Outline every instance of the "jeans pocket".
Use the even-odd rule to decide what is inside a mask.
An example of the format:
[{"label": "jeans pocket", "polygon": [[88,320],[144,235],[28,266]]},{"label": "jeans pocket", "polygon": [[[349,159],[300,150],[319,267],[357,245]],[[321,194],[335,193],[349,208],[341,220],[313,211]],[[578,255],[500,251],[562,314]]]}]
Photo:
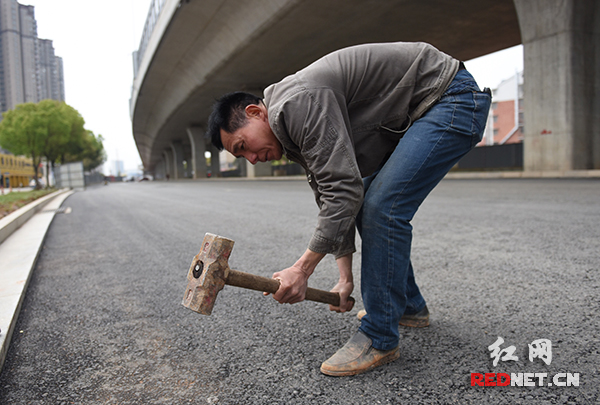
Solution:
[{"label": "jeans pocket", "polygon": [[472,146],[481,141],[486,125],[491,99],[487,93],[476,91],[471,92],[467,92],[451,96],[455,107],[454,110],[451,125],[452,129],[461,134],[472,137]]}]

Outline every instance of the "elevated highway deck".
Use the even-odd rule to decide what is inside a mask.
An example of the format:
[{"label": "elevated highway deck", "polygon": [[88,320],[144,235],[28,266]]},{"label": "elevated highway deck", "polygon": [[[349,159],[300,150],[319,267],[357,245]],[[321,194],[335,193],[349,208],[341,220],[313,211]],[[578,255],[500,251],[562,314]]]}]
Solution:
[{"label": "elevated highway deck", "polygon": [[[204,177],[207,171],[203,153],[211,148],[202,137],[211,105],[220,94],[235,90],[244,90],[260,94],[265,87],[296,71],[333,50],[360,43],[392,41],[426,41],[460,60],[467,60],[522,43],[525,47],[525,97],[530,108],[526,111],[525,170],[559,170],[600,169],[600,113],[592,107],[598,104],[598,91],[590,92],[589,87],[600,89],[600,78],[593,74],[600,66],[600,61],[584,57],[599,46],[600,6],[592,0],[571,1],[545,0],[463,0],[459,2],[444,0],[390,0],[386,1],[308,0],[155,0],[153,4],[152,23],[136,61],[137,70],[130,103],[134,137],[146,170],[167,173],[174,177]],[[213,172],[219,168],[213,158]]]}]

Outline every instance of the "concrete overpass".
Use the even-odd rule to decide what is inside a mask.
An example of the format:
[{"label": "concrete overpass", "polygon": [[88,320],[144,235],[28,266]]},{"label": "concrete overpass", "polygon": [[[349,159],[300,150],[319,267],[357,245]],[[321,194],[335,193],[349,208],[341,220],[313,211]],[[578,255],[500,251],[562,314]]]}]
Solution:
[{"label": "concrete overpass", "polygon": [[[202,137],[213,100],[225,92],[242,89],[260,95],[265,87],[300,69],[330,51],[358,43],[393,41],[425,41],[463,61],[524,43],[525,171],[562,171],[600,168],[600,57],[600,2],[593,0],[388,0],[153,0],[140,49],[134,54],[135,76],[130,103],[134,137],[145,168],[160,177],[168,173],[172,177],[206,177],[205,150],[211,150],[210,143]],[[266,168],[248,166],[248,176]],[[218,173],[218,162],[214,152],[212,173]]]}]

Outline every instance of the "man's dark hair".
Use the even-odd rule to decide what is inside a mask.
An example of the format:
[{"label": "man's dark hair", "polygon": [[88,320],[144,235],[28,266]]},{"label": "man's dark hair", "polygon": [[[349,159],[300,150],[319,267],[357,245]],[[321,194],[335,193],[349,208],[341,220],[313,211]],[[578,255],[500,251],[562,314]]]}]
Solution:
[{"label": "man's dark hair", "polygon": [[261,101],[260,98],[252,94],[244,92],[232,92],[224,95],[215,102],[213,106],[213,110],[208,119],[207,136],[211,138],[212,144],[219,150],[223,150],[223,144],[221,138],[220,130],[222,129],[228,133],[232,133],[245,125],[247,120],[245,112],[245,108],[251,104],[259,105]]}]

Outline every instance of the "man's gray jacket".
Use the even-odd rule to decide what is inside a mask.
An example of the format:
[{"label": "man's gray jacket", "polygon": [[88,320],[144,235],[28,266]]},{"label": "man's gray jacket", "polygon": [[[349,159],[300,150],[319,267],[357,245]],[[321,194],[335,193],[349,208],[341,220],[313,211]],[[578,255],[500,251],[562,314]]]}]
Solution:
[{"label": "man's gray jacket", "polygon": [[363,178],[374,173],[394,149],[403,133],[439,99],[459,69],[459,61],[424,43],[387,43],[361,45],[342,49],[325,56],[302,70],[265,89],[264,99],[271,128],[281,143],[288,158],[299,163],[306,169],[320,209],[317,227],[307,248],[318,253],[332,253],[338,257],[354,252],[355,219],[363,202]]}]

